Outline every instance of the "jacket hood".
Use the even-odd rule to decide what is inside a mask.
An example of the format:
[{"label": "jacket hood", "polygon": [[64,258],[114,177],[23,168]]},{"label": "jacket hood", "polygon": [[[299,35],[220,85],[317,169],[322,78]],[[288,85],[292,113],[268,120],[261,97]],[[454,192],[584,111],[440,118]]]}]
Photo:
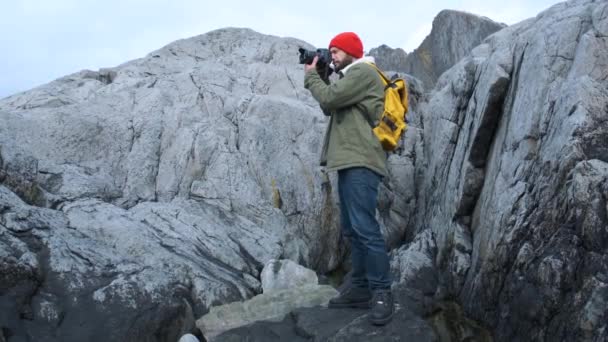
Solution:
[{"label": "jacket hood", "polygon": [[[363,56],[362,58],[356,59],[350,64],[340,71],[345,75],[349,68],[354,65],[360,63],[364,62],[371,63],[375,64],[375,58],[372,56]],[[335,70],[333,63],[333,61],[330,66],[331,68]]]}]

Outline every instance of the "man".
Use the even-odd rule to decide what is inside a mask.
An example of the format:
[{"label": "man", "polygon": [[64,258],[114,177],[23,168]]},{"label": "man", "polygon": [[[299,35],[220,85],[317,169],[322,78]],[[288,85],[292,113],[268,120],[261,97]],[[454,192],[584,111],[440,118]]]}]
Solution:
[{"label": "man", "polygon": [[351,242],[352,282],[348,288],[329,302],[329,308],[360,307],[371,307],[369,318],[374,325],[384,325],[393,318],[393,298],[390,290],[391,282],[389,259],[384,239],[375,216],[379,183],[383,177],[387,175],[386,162],[386,154],[371,127],[379,120],[383,110],[384,98],[384,86],[381,79],[373,67],[366,63],[371,57],[363,58],[363,44],[354,32],[345,32],[339,34],[330,41],[329,48],[334,69],[340,76],[338,80],[331,84],[325,82],[316,70],[318,57],[314,58],[312,63],[305,66],[305,86],[319,103],[325,114],[331,116],[325,137],[321,155],[321,165],[327,167],[327,171],[337,171],[341,218],[342,232]]}]

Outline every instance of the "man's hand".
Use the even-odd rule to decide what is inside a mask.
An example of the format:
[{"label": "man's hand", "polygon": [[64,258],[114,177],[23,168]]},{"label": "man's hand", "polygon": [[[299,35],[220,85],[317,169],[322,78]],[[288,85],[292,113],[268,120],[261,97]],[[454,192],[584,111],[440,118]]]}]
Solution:
[{"label": "man's hand", "polygon": [[316,69],[317,62],[318,60],[318,56],[315,56],[311,64],[305,64],[304,67],[305,74],[311,71],[315,71]]}]

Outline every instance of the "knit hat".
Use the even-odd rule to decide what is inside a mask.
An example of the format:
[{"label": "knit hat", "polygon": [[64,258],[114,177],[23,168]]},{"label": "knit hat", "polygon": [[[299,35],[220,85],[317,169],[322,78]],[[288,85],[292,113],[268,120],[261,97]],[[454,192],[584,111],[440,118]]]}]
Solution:
[{"label": "knit hat", "polygon": [[359,37],[353,32],[344,32],[337,35],[330,41],[329,48],[334,47],[338,48],[342,50],[348,54],[356,58],[361,58],[363,55],[363,45]]}]

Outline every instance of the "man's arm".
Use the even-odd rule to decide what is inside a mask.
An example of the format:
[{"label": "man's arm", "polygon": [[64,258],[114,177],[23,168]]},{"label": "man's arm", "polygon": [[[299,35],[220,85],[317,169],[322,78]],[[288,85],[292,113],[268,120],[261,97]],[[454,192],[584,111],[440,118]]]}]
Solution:
[{"label": "man's arm", "polygon": [[365,98],[368,94],[368,90],[373,84],[373,79],[361,75],[365,72],[364,67],[357,66],[353,66],[344,77],[328,85],[325,83],[314,69],[310,69],[305,75],[305,88],[309,89],[314,98],[318,101],[322,108],[329,111],[340,108],[350,106],[359,102]]},{"label": "man's arm", "polygon": [[[328,77],[324,78],[322,75],[321,77],[319,67],[317,64],[318,60],[318,56],[314,56],[312,63],[309,65],[304,65],[304,67],[305,75],[309,73],[317,73],[323,82],[328,85],[330,84]],[[320,107],[325,116],[331,116],[331,111],[325,108],[324,108],[321,104]]]}]

